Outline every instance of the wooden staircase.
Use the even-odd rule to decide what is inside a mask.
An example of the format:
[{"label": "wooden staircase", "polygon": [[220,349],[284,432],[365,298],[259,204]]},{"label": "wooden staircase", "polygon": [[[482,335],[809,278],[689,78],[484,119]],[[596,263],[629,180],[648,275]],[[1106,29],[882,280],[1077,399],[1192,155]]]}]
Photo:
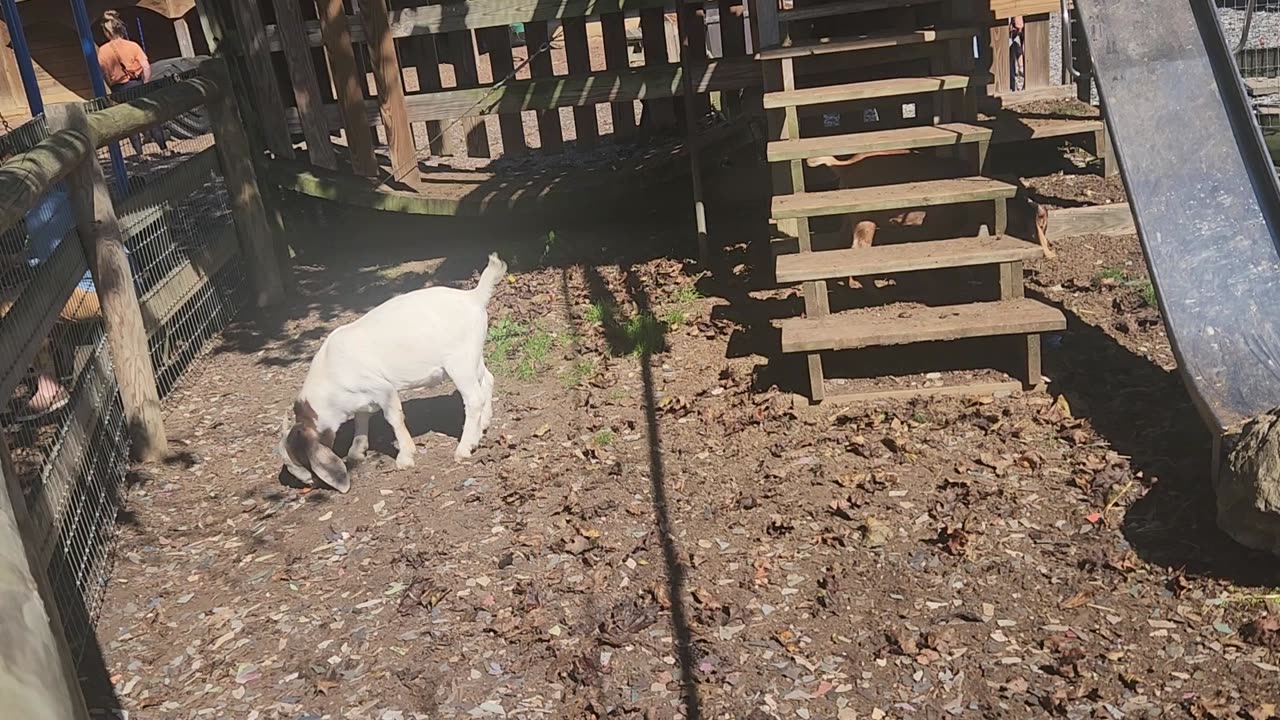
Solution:
[{"label": "wooden staircase", "polygon": [[[983,175],[993,127],[977,124],[976,95],[992,78],[974,70],[972,39],[979,29],[965,26],[956,9],[964,4],[934,0],[838,0],[772,13],[765,7],[759,19],[769,140],[766,151],[773,178],[772,222],[786,240],[774,243],[776,281],[782,284],[801,283],[805,315],[780,321],[782,352],[806,354],[812,403],[932,394],[982,393],[1041,385],[1039,334],[1065,330],[1065,317],[1059,310],[1023,296],[1023,262],[1043,256],[1038,244],[1007,236],[1007,201],[1015,196],[1017,187]],[[829,396],[823,365],[824,353],[884,346],[1017,336],[1021,382],[883,390]],[[988,205],[993,235],[951,238],[851,249],[815,250],[811,218],[849,215],[855,221],[867,213],[972,204]],[[827,281],[853,277],[877,277],[899,273],[926,273],[989,265],[993,301],[926,307],[871,307],[832,314]],[[805,160],[886,150],[928,150],[942,157],[959,157],[971,167],[968,176],[814,192],[806,190]],[[928,61],[929,74],[804,87],[797,64],[818,55],[847,54],[855,64],[859,54],[891,47]],[[923,97],[934,110],[916,126],[803,136],[801,119],[875,107]],[[908,31],[896,30],[850,38],[790,39],[789,26],[793,21],[854,15],[876,11],[911,13],[913,23],[930,16],[939,27]]]}]

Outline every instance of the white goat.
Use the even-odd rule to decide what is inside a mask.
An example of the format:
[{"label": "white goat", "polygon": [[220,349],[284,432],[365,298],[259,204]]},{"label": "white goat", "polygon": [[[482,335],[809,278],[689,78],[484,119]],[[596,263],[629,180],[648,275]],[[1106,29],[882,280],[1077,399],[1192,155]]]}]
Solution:
[{"label": "white goat", "polygon": [[469,458],[491,421],[494,380],[483,359],[488,323],[487,304],[508,266],[492,253],[476,287],[466,291],[443,287],[424,288],[388,300],[355,321],[332,331],[315,355],[294,406],[293,424],[284,416],[277,451],[293,476],[310,483],[313,474],[341,493],[349,492],[350,481],[346,465],[331,449],[337,429],[350,418],[355,418],[355,434],[346,460],[360,461],[367,450],[370,415],[380,409],[395,433],[398,450],[396,466],[401,469],[413,466],[416,446],[405,424],[399,391],[434,386],[447,375],[459,390],[465,406],[465,425],[454,456],[459,459]]}]

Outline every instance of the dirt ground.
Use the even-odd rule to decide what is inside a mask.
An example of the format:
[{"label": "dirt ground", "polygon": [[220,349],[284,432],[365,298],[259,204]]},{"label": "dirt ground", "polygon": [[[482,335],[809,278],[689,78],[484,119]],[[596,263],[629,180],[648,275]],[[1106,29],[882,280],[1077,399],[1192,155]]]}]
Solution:
[{"label": "dirt ground", "polygon": [[[762,217],[731,207],[712,226],[746,228],[709,274],[693,274],[685,218],[660,210],[607,228],[492,228],[411,218],[337,218],[327,229],[331,246],[298,257],[298,295],[288,307],[231,326],[167,404],[169,429],[182,455],[137,476],[98,633],[111,683],[95,701],[139,718],[909,718],[1273,718],[1280,684],[1280,569],[1234,545],[1215,529],[1207,478],[1209,441],[1178,377],[1136,238],[1079,237],[1059,242],[1057,259],[1028,264],[1028,290],[1066,311],[1068,331],[1043,338],[1049,392],[794,411],[787,393],[801,377],[788,362],[768,361],[770,305],[753,299],[768,284]],[[489,362],[498,378],[494,423],[473,461],[453,461],[462,405],[450,387],[414,396],[405,407],[420,449],[415,469],[395,471],[389,427],[375,419],[371,459],[354,471],[351,494],[296,488],[272,453],[279,426],[324,335],[390,296],[431,282],[468,286],[492,248],[513,265],[491,308]]]}]

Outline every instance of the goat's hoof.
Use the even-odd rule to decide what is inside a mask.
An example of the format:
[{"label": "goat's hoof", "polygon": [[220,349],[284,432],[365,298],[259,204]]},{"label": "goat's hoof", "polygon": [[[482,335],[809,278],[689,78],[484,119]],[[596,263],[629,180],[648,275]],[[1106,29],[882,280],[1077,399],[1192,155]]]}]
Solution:
[{"label": "goat's hoof", "polygon": [[400,453],[396,459],[396,465],[398,469],[407,469],[415,465],[415,461],[412,453]]},{"label": "goat's hoof", "polygon": [[345,457],[346,462],[351,463],[362,463],[366,458],[366,454],[364,451],[356,452],[353,451],[348,453]]},{"label": "goat's hoof", "polygon": [[456,450],[454,454],[456,460],[460,461],[468,459],[472,456],[473,449],[461,447],[460,445]]},{"label": "goat's hoof", "polygon": [[1047,248],[1043,248],[1043,255],[1045,259],[1055,259],[1057,256],[1056,252]]}]

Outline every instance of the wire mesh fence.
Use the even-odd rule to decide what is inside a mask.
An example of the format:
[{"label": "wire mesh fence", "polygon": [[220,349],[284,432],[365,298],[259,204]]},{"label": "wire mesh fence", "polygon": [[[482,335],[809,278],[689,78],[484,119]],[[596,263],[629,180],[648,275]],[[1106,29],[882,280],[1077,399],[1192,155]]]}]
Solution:
[{"label": "wire mesh fence", "polygon": [[1218,18],[1227,42],[1237,49],[1236,60],[1253,105],[1256,117],[1274,159],[1280,164],[1280,0],[1217,0]]},{"label": "wire mesh fence", "polygon": [[[0,388],[9,395],[0,410],[7,475],[16,478],[37,532],[34,549],[45,564],[72,652],[80,658],[92,637],[92,625],[109,574],[116,527],[128,482],[129,437],[97,294],[77,232],[66,189],[58,185],[38,200],[20,221],[0,235]],[[196,109],[161,125],[139,149],[124,141],[118,154],[106,147],[96,156],[110,182],[148,337],[158,387],[163,397],[201,355],[207,340],[224,327],[247,299],[246,274],[238,252],[229,200],[204,108]],[[50,134],[43,117],[37,117],[0,138],[0,157],[7,159],[28,150]],[[186,73],[117,96],[85,103],[90,112],[185,79]]]}]

